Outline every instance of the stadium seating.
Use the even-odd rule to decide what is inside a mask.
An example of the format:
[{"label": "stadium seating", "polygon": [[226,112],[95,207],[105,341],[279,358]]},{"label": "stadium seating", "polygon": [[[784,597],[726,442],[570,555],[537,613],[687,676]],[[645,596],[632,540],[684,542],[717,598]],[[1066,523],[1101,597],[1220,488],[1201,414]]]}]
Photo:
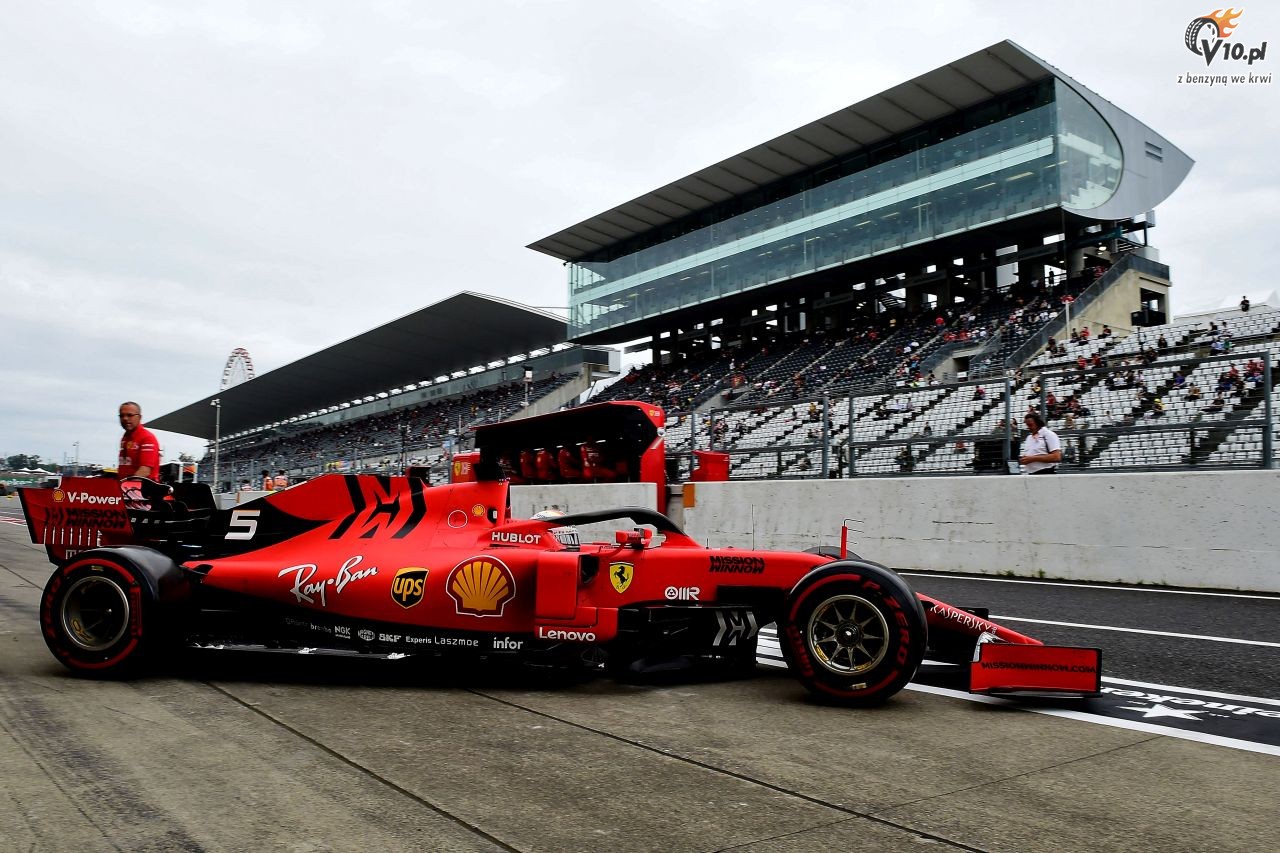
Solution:
[{"label": "stadium seating", "polygon": [[[1208,405],[1231,360],[1217,357],[1225,347],[1241,355],[1263,351],[1280,380],[1280,309],[1267,305],[1184,317],[1164,325],[1102,336],[1042,349],[1013,378],[948,385],[931,377],[930,370],[953,352],[987,340],[982,357],[998,364],[1060,314],[1059,294],[1077,292],[1090,282],[1077,281],[1049,292],[1031,287],[995,292],[979,303],[958,303],[941,312],[932,306],[909,314],[901,301],[883,300],[872,315],[849,317],[842,328],[827,327],[783,335],[774,331],[729,347],[706,349],[632,370],[589,400],[635,399],[655,403],[667,409],[666,445],[681,477],[689,473],[693,451],[709,448],[729,453],[732,478],[817,477],[834,470],[841,455],[856,475],[951,474],[1000,469],[1005,437],[1021,442],[1023,414],[1050,394],[1065,408],[1049,412],[1049,425],[1063,438],[1064,470],[1122,470],[1259,465],[1266,396],[1279,405],[1277,392],[1254,377],[1225,393],[1221,407]],[[409,427],[405,447],[413,462],[431,464],[433,478],[446,476],[445,442],[462,438],[476,425],[503,420],[521,409],[525,387],[515,383],[398,412],[318,428],[292,427],[223,444],[223,458],[247,471],[283,468],[305,475],[359,460],[364,469],[390,470],[400,461],[402,424]],[[548,449],[508,462],[509,473],[522,481],[608,480],[620,474],[585,446]],[[538,399],[565,380],[552,378],[535,383],[530,395]],[[1194,383],[1204,392],[1197,402],[1186,393]],[[1065,405],[1074,399],[1079,411],[1068,420]]]}]

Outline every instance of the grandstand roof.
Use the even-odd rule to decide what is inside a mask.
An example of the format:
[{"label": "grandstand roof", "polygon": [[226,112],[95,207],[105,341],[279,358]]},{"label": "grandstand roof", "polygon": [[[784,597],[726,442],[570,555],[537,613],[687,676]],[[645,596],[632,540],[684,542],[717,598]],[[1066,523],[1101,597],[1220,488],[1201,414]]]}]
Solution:
[{"label": "grandstand roof", "polygon": [[1051,76],[1067,77],[1008,39],[947,64],[595,216],[527,246],[565,261],[575,260],[688,215],[849,154],[1004,93]]},{"label": "grandstand roof", "polygon": [[374,329],[146,422],[148,427],[209,439],[215,435],[215,397],[221,401],[221,434],[228,435],[362,398],[377,392],[422,381],[565,342],[568,328],[564,319],[530,307],[473,292],[462,292]]}]

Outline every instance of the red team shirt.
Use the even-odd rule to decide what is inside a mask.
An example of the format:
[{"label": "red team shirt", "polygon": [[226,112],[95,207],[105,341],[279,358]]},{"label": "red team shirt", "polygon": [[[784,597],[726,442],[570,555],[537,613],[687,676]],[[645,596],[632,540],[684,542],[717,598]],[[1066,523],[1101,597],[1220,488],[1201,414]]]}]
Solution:
[{"label": "red team shirt", "polygon": [[158,441],[152,432],[140,424],[131,431],[124,433],[121,440],[118,463],[118,477],[123,478],[131,476],[141,467],[146,466],[151,467],[150,479],[158,479],[160,464],[160,453]]}]

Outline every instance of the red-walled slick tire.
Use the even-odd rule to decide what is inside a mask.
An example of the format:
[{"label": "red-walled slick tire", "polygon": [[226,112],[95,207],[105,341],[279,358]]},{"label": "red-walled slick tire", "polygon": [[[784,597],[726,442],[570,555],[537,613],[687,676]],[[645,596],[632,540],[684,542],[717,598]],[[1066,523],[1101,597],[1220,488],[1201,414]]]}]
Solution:
[{"label": "red-walled slick tire", "polygon": [[151,642],[149,622],[155,618],[157,604],[137,569],[124,560],[96,555],[70,561],[56,570],[46,585],[40,605],[41,630],[46,643],[57,659],[76,674],[92,677],[119,677],[135,673],[149,656]]},{"label": "red-walled slick tire", "polygon": [[819,567],[803,578],[789,594],[780,628],[780,645],[790,670],[813,695],[824,702],[853,706],[868,706],[882,703],[905,687],[924,657],[928,630],[919,601],[903,579],[888,569],[860,561],[841,561]]}]

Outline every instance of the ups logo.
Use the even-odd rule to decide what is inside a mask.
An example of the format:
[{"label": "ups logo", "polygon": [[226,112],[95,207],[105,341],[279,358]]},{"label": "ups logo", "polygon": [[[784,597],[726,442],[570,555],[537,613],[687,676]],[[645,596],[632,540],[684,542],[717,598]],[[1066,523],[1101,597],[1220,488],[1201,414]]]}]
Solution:
[{"label": "ups logo", "polygon": [[413,567],[406,567],[397,571],[393,579],[391,591],[393,600],[402,607],[407,609],[416,605],[423,600],[425,583],[429,570],[425,568]]}]

